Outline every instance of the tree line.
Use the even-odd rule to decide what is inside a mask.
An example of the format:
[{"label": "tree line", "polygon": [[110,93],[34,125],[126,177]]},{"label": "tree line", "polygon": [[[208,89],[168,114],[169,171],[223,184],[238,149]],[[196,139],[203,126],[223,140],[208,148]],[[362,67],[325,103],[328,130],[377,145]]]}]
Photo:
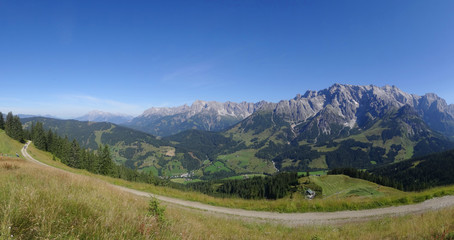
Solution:
[{"label": "tree line", "polygon": [[246,179],[236,180],[221,180],[191,183],[186,185],[186,189],[192,190],[219,197],[238,197],[246,199],[278,199],[284,197],[296,189],[298,182],[298,176],[296,172],[289,172],[285,173],[281,173],[271,176],[266,176],[264,177],[258,176]]},{"label": "tree line", "polygon": [[341,168],[330,170],[327,174],[343,174],[354,178],[358,178],[377,183],[378,184],[395,188],[400,190],[409,191],[419,191],[434,187],[454,184],[454,174],[452,174],[452,169],[454,169],[454,150],[436,153],[399,162],[368,170],[360,170],[352,168]]},{"label": "tree line", "polygon": [[6,122],[1,111],[0,114],[0,129],[4,130],[7,135],[16,140],[22,143],[25,143],[25,134],[22,127],[22,124],[19,117],[11,112],[8,113],[6,117]]}]

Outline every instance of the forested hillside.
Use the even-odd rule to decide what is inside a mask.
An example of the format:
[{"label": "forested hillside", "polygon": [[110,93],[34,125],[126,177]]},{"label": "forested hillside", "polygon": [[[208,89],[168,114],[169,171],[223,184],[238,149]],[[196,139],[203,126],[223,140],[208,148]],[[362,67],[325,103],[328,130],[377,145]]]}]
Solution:
[{"label": "forested hillside", "polygon": [[40,122],[45,132],[50,129],[57,135],[61,137],[66,137],[71,140],[75,139],[80,146],[94,150],[98,149],[99,145],[108,145],[113,159],[118,164],[124,165],[132,169],[137,169],[148,172],[152,172],[156,175],[170,175],[180,173],[180,174],[189,171],[182,166],[188,161],[183,161],[185,154],[180,151],[176,153],[176,149],[167,142],[145,133],[128,128],[105,122],[98,123],[92,122],[84,122],[73,120],[63,120],[38,117],[40,118],[28,118],[22,120],[26,129],[31,129],[32,125]]},{"label": "forested hillside", "polygon": [[407,191],[418,191],[434,187],[454,184],[454,175],[451,173],[454,168],[454,150],[450,150],[444,152],[431,154],[426,156],[414,158],[365,171],[351,168],[344,168],[334,169],[329,172],[329,174],[343,174],[352,177],[359,178]]}]

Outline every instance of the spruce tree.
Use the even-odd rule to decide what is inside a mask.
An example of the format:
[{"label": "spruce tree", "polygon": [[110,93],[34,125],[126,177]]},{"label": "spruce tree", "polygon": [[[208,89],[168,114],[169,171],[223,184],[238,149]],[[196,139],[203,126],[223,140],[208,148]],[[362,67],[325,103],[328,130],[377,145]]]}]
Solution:
[{"label": "spruce tree", "polygon": [[3,115],[2,111],[1,113],[0,111],[0,129],[4,130],[5,128],[5,121]]},{"label": "spruce tree", "polygon": [[23,143],[25,142],[24,137],[24,131],[22,127],[22,124],[19,117],[12,114],[12,112],[9,112],[5,123],[5,131],[7,135],[14,139],[19,141]]},{"label": "spruce tree", "polygon": [[31,136],[32,140],[37,148],[41,150],[46,150],[47,148],[47,141],[43,126],[44,125],[40,122],[37,122],[35,126],[33,125],[32,124]]},{"label": "spruce tree", "polygon": [[108,175],[111,173],[113,165],[112,162],[110,155],[110,152],[107,144],[103,147],[101,144],[99,147],[97,159],[98,158],[97,164],[98,162],[98,173],[104,175]]},{"label": "spruce tree", "polygon": [[11,137],[12,136],[13,126],[13,116],[12,112],[9,112],[7,115],[5,125],[5,131],[7,135]]}]

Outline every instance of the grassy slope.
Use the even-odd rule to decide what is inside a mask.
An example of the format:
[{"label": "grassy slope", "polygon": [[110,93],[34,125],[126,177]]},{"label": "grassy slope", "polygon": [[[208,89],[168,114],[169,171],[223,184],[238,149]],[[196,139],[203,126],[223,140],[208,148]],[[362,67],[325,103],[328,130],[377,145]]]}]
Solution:
[{"label": "grassy slope", "polygon": [[[11,236],[18,239],[40,238],[49,239],[70,239],[79,238],[102,239],[364,239],[433,238],[440,239],[448,233],[454,231],[454,208],[422,214],[400,217],[391,217],[367,222],[347,224],[342,226],[303,226],[292,228],[269,223],[255,223],[228,217],[218,217],[210,213],[168,205],[165,216],[168,222],[160,224],[152,217],[146,215],[148,200],[128,194],[112,188],[96,178],[78,175],[73,175],[18,159],[1,159],[0,164],[0,239],[7,239]],[[8,147],[0,146],[1,151],[14,151],[20,149],[20,144],[13,143]],[[35,156],[51,161],[48,154],[34,150]],[[10,169],[5,165],[12,165],[16,167]]]},{"label": "grassy slope", "polygon": [[403,194],[401,191],[391,188],[382,186],[374,183],[359,179],[351,178],[347,176],[341,175],[327,175],[319,177],[313,176],[310,177],[311,182],[312,182],[323,188],[323,198],[342,198],[359,196],[364,197],[396,196],[400,196]]},{"label": "grassy slope", "polygon": [[225,155],[220,155],[217,159],[222,161],[226,163],[227,167],[233,170],[238,174],[245,173],[256,172],[273,173],[276,171],[271,161],[265,161],[256,157],[255,156],[256,150],[252,149],[244,149],[231,154]]},{"label": "grassy slope", "polygon": [[2,154],[6,154],[9,156],[16,156],[16,152],[20,154],[20,151],[23,145],[20,143],[16,141],[12,141],[6,134],[3,130],[0,130],[0,153]]},{"label": "grassy slope", "polygon": [[272,201],[266,200],[248,200],[237,198],[218,198],[206,195],[196,192],[185,192],[170,188],[155,186],[147,184],[130,182],[105,176],[100,176],[92,174],[84,170],[73,169],[66,166],[57,161],[52,161],[51,155],[35,149],[33,146],[29,146],[29,154],[45,163],[68,171],[101,179],[114,184],[161,195],[195,201],[217,206],[240,208],[250,210],[254,210],[284,212],[332,211],[364,209],[405,204],[409,203],[418,202],[437,196],[449,194],[454,194],[454,186],[440,187],[417,193],[410,193],[402,192],[399,194],[390,196],[386,195],[382,196],[377,196],[365,199],[361,196],[338,199],[331,198],[325,199],[316,199],[312,201],[308,201],[304,200],[304,196],[297,194],[285,198]]}]

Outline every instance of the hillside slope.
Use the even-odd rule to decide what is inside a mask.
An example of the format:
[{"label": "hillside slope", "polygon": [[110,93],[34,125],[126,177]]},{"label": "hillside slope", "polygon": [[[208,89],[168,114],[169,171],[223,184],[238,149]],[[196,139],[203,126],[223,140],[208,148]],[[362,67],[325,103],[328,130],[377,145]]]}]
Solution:
[{"label": "hillside slope", "polygon": [[[156,239],[211,239],[215,238],[274,239],[280,238],[291,239],[301,239],[301,236],[329,238],[343,238],[354,239],[396,237],[433,237],[448,236],[446,230],[452,229],[452,208],[413,216],[387,218],[368,222],[324,227],[305,226],[291,227],[278,226],[270,223],[255,223],[232,217],[217,217],[213,214],[169,205],[165,214],[169,221],[161,226],[154,217],[147,215],[147,201],[119,191],[89,177],[69,175],[56,169],[43,167],[21,160],[0,159],[0,183],[2,191],[7,194],[0,194],[0,208],[3,215],[0,221],[0,236],[10,236],[16,238],[92,238],[109,239],[113,238]],[[2,167],[8,164],[16,166],[12,169]]]},{"label": "hillside slope", "polygon": [[123,164],[133,169],[138,169],[144,171],[150,171],[157,175],[168,175],[185,173],[189,171],[184,167],[189,160],[185,160],[186,158],[193,159],[190,155],[186,154],[182,151],[176,152],[176,149],[167,142],[145,133],[111,123],[105,122],[96,123],[94,122],[84,122],[73,120],[63,120],[48,118],[39,117],[23,119],[22,122],[25,128],[30,128],[32,124],[39,122],[43,123],[44,129],[50,129],[62,137],[66,136],[70,139],[76,139],[82,147],[96,150],[100,144],[106,144],[110,145],[113,160],[119,164]]},{"label": "hillside slope", "polygon": [[441,186],[454,184],[454,175],[451,173],[454,168],[454,150],[443,152],[415,158],[371,170],[372,173],[380,176],[387,177],[402,184],[403,188],[408,191],[412,191],[425,189],[437,186]]}]

